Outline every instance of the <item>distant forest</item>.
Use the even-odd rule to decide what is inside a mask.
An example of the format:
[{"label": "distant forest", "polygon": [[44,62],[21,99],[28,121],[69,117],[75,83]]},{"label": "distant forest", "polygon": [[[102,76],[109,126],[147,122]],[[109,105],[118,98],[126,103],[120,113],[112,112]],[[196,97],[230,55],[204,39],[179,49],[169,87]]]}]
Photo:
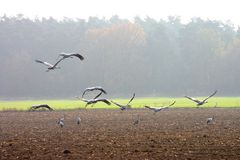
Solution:
[{"label": "distant forest", "polygon": [[[95,86],[103,86],[108,92],[108,97],[129,97],[135,92],[137,97],[155,96],[179,97],[187,94],[193,96],[201,96],[208,95],[217,89],[219,91],[217,96],[240,96],[240,29],[236,30],[231,23],[227,24],[219,21],[205,20],[198,18],[192,18],[190,22],[186,24],[181,23],[180,17],[170,17],[166,20],[156,20],[149,17],[142,19],[138,17],[131,21],[114,16],[109,19],[91,17],[87,20],[65,18],[60,21],[53,18],[29,19],[20,14],[13,17],[9,17],[5,15],[0,18],[0,99],[6,99],[33,98],[37,99],[66,98],[74,98],[74,96],[81,94],[86,87]],[[35,62],[35,58],[52,63],[56,62],[57,57],[60,52],[77,52],[81,54],[86,58],[83,62],[76,59],[68,59],[60,64],[61,70],[46,72],[46,67]]]}]

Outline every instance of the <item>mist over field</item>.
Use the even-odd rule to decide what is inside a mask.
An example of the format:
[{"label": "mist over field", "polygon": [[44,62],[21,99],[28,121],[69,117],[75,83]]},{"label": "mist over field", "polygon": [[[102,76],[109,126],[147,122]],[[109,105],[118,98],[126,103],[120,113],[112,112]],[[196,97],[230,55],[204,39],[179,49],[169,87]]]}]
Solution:
[{"label": "mist over field", "polygon": [[[32,19],[24,18],[22,14],[14,17],[0,16],[0,99],[16,99],[27,98],[31,99],[72,98],[77,95],[80,95],[86,87],[95,86],[101,86],[106,89],[111,97],[130,97],[134,91],[138,97],[156,96],[179,97],[187,94],[197,96],[208,95],[217,89],[219,91],[217,96],[240,96],[240,67],[239,63],[240,55],[240,30],[234,28],[232,24],[198,18],[193,18],[188,24],[183,24],[180,17],[170,17],[166,20],[157,20],[150,17],[144,18],[135,17],[134,22],[114,16],[109,19],[104,19],[96,17],[91,17],[87,20],[66,18],[60,21],[52,18]],[[60,52],[78,52],[86,58],[83,62],[76,58],[71,59],[67,59],[59,64],[62,69],[46,72],[47,67],[34,61],[37,59],[53,63],[55,63]]]}]

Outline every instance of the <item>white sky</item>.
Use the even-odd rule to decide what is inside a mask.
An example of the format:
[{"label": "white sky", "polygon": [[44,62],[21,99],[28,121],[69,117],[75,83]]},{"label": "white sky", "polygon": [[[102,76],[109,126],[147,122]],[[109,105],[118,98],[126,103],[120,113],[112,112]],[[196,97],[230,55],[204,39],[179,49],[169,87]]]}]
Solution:
[{"label": "white sky", "polygon": [[134,16],[139,16],[143,18],[147,16],[157,19],[164,19],[168,16],[180,16],[183,22],[187,22],[190,18],[195,17],[200,17],[204,19],[216,20],[220,20],[224,22],[229,20],[236,26],[240,25],[240,1],[236,0],[0,0],[0,13],[1,17],[5,12],[9,16],[13,16],[17,14],[21,13],[30,18],[41,17],[47,17],[51,16],[55,18],[60,19],[64,17],[75,18],[81,18],[86,19],[90,16],[97,16],[101,18],[105,17],[107,19],[113,15],[119,15],[120,18],[126,18],[131,20]]}]

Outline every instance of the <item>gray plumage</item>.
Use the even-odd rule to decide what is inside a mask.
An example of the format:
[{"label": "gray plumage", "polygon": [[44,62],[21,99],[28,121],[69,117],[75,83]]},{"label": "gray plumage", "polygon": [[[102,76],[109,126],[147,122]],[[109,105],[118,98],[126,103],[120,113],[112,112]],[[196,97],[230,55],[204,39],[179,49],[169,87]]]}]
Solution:
[{"label": "gray plumage", "polygon": [[213,117],[207,118],[207,124],[211,124],[214,120],[215,119],[214,116]]},{"label": "gray plumage", "polygon": [[199,100],[188,96],[183,96],[187,98],[188,98],[188,99],[193,101],[193,102],[197,103],[197,107],[198,106],[202,105],[208,102],[206,101],[217,93],[217,90],[209,96],[203,100]]},{"label": "gray plumage", "polygon": [[135,97],[135,92],[132,97],[126,105],[123,105],[113,101],[110,101],[116,105],[116,106],[120,107],[121,110],[125,110],[129,108],[131,108],[131,106],[129,105],[131,102]]},{"label": "gray plumage", "polygon": [[48,109],[49,111],[53,111],[53,110],[49,105],[45,104],[42,104],[38,105],[33,105],[30,109],[30,111],[36,110],[42,108]]},{"label": "gray plumage", "polygon": [[59,124],[61,128],[64,126],[64,121],[59,121]]},{"label": "gray plumage", "polygon": [[81,118],[79,117],[77,117],[77,124],[80,125],[81,123]]},{"label": "gray plumage", "polygon": [[[74,96],[78,99],[80,99],[86,102],[88,101],[88,100],[82,97],[76,96]],[[101,92],[97,94],[93,99],[96,99],[101,96],[103,92]]]},{"label": "gray plumage", "polygon": [[167,106],[160,107],[156,107],[144,106],[144,107],[149,109],[155,112],[155,113],[163,110],[164,109],[169,108],[169,107],[174,105],[176,101],[173,102],[173,103]]},{"label": "gray plumage", "polygon": [[59,126],[62,128],[64,125],[64,117],[62,118],[60,118],[58,122]]},{"label": "gray plumage", "polygon": [[39,60],[35,60],[35,62],[43,64],[48,67],[48,70],[46,70],[47,72],[51,70],[58,69],[60,69],[60,67],[56,66],[64,59],[62,59],[58,60],[55,64],[50,64],[50,63]]},{"label": "gray plumage", "polygon": [[101,96],[103,92],[100,92],[99,94],[94,97],[94,99],[96,99]]},{"label": "gray plumage", "polygon": [[100,102],[103,102],[107,104],[108,105],[112,104],[106,99],[104,98],[99,99],[101,98],[91,99],[87,100],[87,99],[82,98],[82,101],[86,102],[85,109],[88,105],[93,104]]},{"label": "gray plumage", "polygon": [[77,53],[60,53],[59,56],[61,56],[63,59],[76,57],[80,59],[80,60],[84,60],[84,57],[81,55]]},{"label": "gray plumage", "polygon": [[94,87],[90,87],[85,89],[82,95],[82,98],[84,96],[86,92],[98,90],[102,93],[107,94],[107,92],[100,86],[96,86]]}]

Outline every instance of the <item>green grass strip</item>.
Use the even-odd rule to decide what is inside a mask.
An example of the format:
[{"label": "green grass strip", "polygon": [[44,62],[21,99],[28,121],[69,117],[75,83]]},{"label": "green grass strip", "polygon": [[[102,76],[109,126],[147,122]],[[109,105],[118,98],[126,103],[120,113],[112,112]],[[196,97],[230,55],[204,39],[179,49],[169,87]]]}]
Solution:
[{"label": "green grass strip", "polygon": [[[27,101],[22,100],[20,101],[0,101],[0,110],[28,110],[32,105],[43,104],[47,104],[51,107],[56,110],[64,110],[75,109],[84,108],[85,104],[86,103],[79,100],[25,100]],[[133,100],[131,104],[133,108],[142,108],[146,105],[152,106],[154,107],[158,107],[169,104],[176,100],[176,104],[172,107],[196,107],[195,103],[185,98],[165,98],[161,97],[159,98],[153,97],[155,98],[137,98]],[[214,106],[221,107],[240,107],[240,97],[214,97],[210,99],[209,99],[207,104],[204,104],[203,107],[216,107]],[[109,106],[104,103],[99,102],[92,107],[89,104],[88,109],[97,108],[114,109],[118,109],[118,107],[113,104]],[[121,104],[126,104],[128,101],[128,99],[112,99],[115,101]],[[203,100],[203,97],[198,98]]]}]

